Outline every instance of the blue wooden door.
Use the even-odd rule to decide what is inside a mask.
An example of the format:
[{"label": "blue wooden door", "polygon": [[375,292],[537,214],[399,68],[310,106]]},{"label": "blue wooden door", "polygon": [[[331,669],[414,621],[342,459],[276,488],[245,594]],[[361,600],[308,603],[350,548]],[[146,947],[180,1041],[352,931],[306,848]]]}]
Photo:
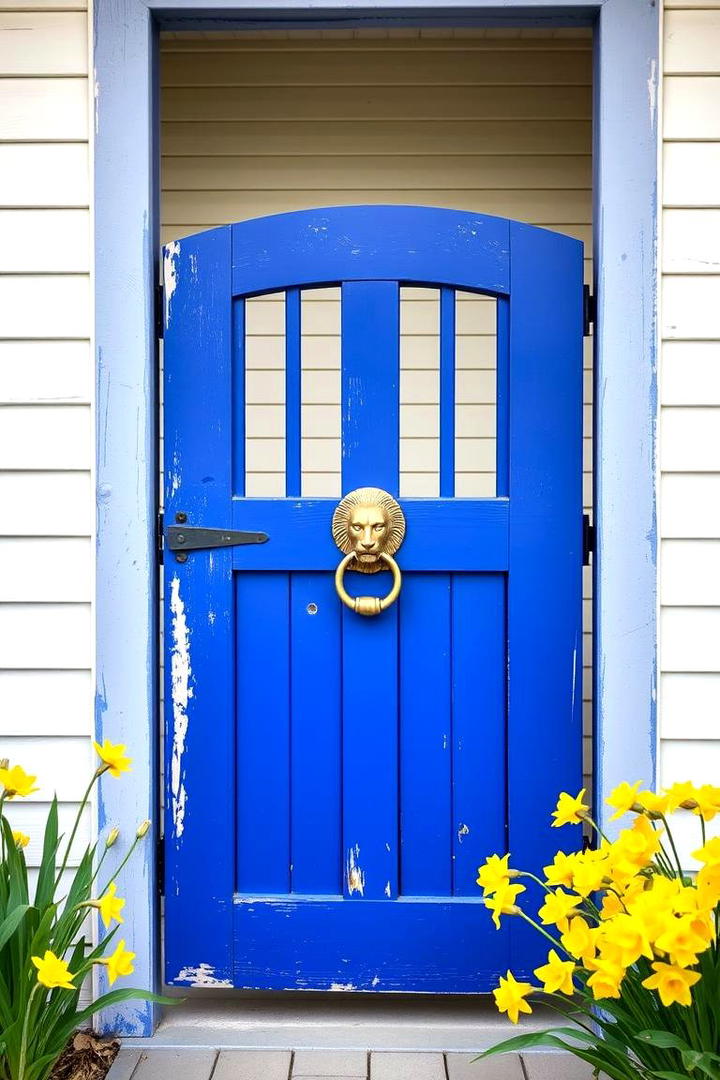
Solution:
[{"label": "blue wooden door", "polygon": [[[495,931],[474,881],[486,854],[511,850],[513,864],[534,868],[548,861],[560,837],[549,830],[549,812],[559,789],[578,789],[581,780],[582,250],[574,239],[504,219],[422,207],[362,206],[305,211],[244,222],[189,237],[165,249],[164,425],[166,525],[264,532],[267,543],[165,553],[166,679],[165,957],[168,983],[267,988],[450,992],[487,991],[509,964],[521,972],[537,959],[534,945],[517,919]],[[363,618],[341,606],[332,577],[339,558],[329,527],[337,500],[301,497],[301,293],[326,285],[341,285],[342,492],[368,485],[399,495],[399,288],[406,285],[435,287],[440,311],[439,372],[440,498],[400,500],[408,526],[397,558],[404,577],[399,601],[376,618]],[[455,290],[497,297],[497,498],[455,498]],[[282,289],[285,297],[285,498],[245,497],[245,314],[247,298]],[[387,592],[387,574],[379,573],[361,591]]]}]

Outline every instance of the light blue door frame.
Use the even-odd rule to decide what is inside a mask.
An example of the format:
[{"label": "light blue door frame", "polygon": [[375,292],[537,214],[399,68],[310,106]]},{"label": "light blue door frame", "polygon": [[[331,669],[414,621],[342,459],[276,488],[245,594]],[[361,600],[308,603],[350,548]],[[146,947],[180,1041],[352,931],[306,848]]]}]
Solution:
[{"label": "light blue door frame", "polygon": [[[145,816],[158,820],[157,601],[156,532],[157,481],[157,378],[154,301],[158,244],[156,49],[158,29],[344,25],[595,25],[594,185],[596,329],[595,509],[598,549],[595,559],[595,770],[598,811],[602,817],[602,796],[621,779],[655,779],[656,602],[656,520],[655,513],[657,110],[659,11],[651,0],[506,0],[499,2],[436,0],[429,6],[406,0],[390,4],[316,1],[310,6],[267,0],[244,7],[236,0],[96,0],[94,7],[97,420],[97,734],[129,745],[135,763],[129,784],[102,783],[98,824],[117,823],[128,837]],[[144,867],[125,881],[128,914],[125,937],[136,954],[135,984],[156,988],[160,978],[157,873],[153,845],[146,845]],[[131,1003],[103,1017],[104,1026],[135,1037],[150,1034],[156,1017],[151,1007]]]}]

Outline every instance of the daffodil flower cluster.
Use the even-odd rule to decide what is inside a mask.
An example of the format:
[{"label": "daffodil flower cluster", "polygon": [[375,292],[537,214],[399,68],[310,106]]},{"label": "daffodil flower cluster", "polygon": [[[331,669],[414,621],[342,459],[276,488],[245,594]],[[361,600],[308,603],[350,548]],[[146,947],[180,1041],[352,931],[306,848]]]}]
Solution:
[{"label": "daffodil flower cluster", "polygon": [[[552,826],[589,824],[598,839],[595,847],[568,852],[558,851],[541,876],[510,867],[510,855],[491,855],[479,869],[477,881],[496,928],[507,915],[522,918],[550,940],[547,961],[533,970],[534,979],[518,978],[509,970],[494,991],[496,1006],[514,1023],[532,1010],[533,994],[541,994],[567,1015],[587,1016],[586,1042],[572,1051],[614,1076],[696,1075],[677,1071],[678,1054],[687,1070],[686,1054],[708,1054],[698,1075],[720,1076],[720,1025],[717,1002],[720,974],[717,933],[720,922],[720,835],[708,840],[705,826],[720,814],[720,787],[679,783],[658,793],[642,789],[640,784],[621,783],[606,800],[614,811],[611,820],[626,819],[616,839],[608,840],[592,821],[583,789],[575,796],[562,792],[552,815]],[[678,855],[668,816],[682,811],[698,817],[699,846],[691,853],[695,864],[687,871]],[[643,1071],[643,1051],[630,1044],[644,1025],[648,1054],[672,1054],[674,1070]],[[631,1067],[610,1061],[611,1040],[627,1020]],[[522,893],[531,894],[522,881],[531,879],[538,902],[532,915],[524,907]],[[512,1039],[513,1049],[519,1049],[523,1039]]]},{"label": "daffodil flower cluster", "polygon": [[[11,827],[8,817],[13,802],[38,791],[37,778],[19,766],[0,759],[0,1080],[46,1080],[73,1030],[97,1011],[128,998],[162,999],[143,990],[119,988],[105,993],[88,1008],[80,1008],[77,995],[95,966],[104,968],[110,986],[134,973],[134,954],[122,939],[107,950],[120,924],[124,922],[125,899],[118,895],[116,879],[150,826],[149,820],[141,823],[126,853],[110,875],[103,874],[105,858],[121,837],[118,828],[111,828],[103,843],[88,848],[72,870],[69,861],[81,818],[94,785],[104,773],[118,778],[132,766],[124,745],[105,742],[94,745],[100,761],[89,783],[67,841],[59,834],[57,800],[52,801],[43,836],[33,837]],[[34,896],[29,893],[25,850],[34,840],[42,854]],[[96,909],[104,929],[96,943],[85,940],[87,913]]]}]

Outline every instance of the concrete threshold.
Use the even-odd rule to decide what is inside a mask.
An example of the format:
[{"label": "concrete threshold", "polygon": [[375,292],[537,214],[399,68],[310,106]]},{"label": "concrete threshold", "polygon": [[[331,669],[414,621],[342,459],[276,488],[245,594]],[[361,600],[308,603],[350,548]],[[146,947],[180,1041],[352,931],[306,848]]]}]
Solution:
[{"label": "concrete threshold", "polygon": [[179,1005],[166,1008],[156,1033],[151,1039],[125,1039],[125,1045],[140,1049],[187,1048],[239,1049],[386,1050],[424,1052],[478,1052],[514,1035],[550,1027],[560,1019],[548,1010],[536,1010],[532,1017],[524,1017],[519,1029],[497,1013],[490,997],[471,997],[404,995],[309,994],[251,995],[240,992],[218,996],[216,991],[191,991]]}]

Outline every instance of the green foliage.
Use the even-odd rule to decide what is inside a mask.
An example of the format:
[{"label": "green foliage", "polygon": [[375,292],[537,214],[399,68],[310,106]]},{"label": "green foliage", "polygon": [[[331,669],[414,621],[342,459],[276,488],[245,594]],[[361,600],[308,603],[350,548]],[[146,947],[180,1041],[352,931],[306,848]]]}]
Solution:
[{"label": "green foliage", "polygon": [[[94,1001],[90,1008],[79,1008],[80,993],[95,964],[109,962],[104,952],[116,934],[117,926],[105,933],[98,919],[99,944],[88,939],[88,920],[98,900],[107,894],[118,873],[131,856],[140,838],[136,836],[115,874],[99,885],[107,845],[98,859],[96,846],[88,847],[73,872],[66,868],[81,816],[95,782],[108,766],[101,766],[92,777],[68,840],[59,835],[57,799],[53,799],[46,822],[42,858],[33,896],[31,892],[21,837],[14,836],[5,812],[7,800],[24,792],[8,790],[7,769],[0,764],[0,783],[6,786],[0,793],[0,1080],[46,1080],[72,1032],[104,1007],[134,998],[172,1003],[143,990],[128,988],[112,990]],[[48,953],[66,963],[73,989],[44,984],[34,958],[43,958]],[[131,953],[124,949],[125,967],[131,971]],[[110,968],[114,977],[118,977],[117,970]]]}]

